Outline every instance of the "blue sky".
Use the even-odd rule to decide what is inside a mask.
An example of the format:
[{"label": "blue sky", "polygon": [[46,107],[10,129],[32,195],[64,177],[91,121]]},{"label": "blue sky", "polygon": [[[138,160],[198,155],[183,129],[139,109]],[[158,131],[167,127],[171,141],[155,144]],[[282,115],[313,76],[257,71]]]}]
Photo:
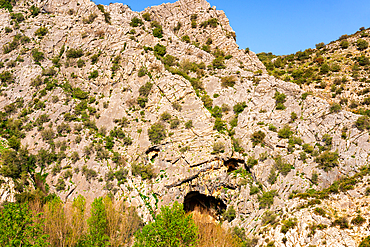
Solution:
[{"label": "blue sky", "polygon": [[[370,28],[370,0],[306,0],[240,0],[208,0],[212,6],[216,6],[220,10],[224,10],[230,21],[230,24],[237,35],[237,42],[241,49],[248,47],[253,51],[257,53],[262,52],[271,52],[278,55],[289,54],[309,48],[314,48],[316,44],[321,42],[328,43],[339,38],[342,34],[351,34],[357,31],[361,27]],[[142,11],[147,7],[169,2],[175,2],[175,0],[119,0],[116,2],[121,2],[128,5],[135,11]],[[96,0],[96,2],[106,5],[111,1],[101,0]]]}]

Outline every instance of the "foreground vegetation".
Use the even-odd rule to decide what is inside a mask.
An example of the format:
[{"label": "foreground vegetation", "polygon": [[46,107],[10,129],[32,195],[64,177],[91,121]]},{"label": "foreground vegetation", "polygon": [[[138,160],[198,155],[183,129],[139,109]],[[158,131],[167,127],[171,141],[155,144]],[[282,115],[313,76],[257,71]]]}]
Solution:
[{"label": "foreground vegetation", "polygon": [[252,246],[256,245],[256,240],[246,239],[243,229],[236,228],[232,231],[226,231],[208,215],[197,212],[190,214],[185,213],[182,204],[175,202],[172,207],[162,207],[153,221],[145,225],[134,207],[125,207],[124,203],[112,200],[109,196],[97,198],[89,205],[84,197],[79,196],[70,203],[64,203],[57,197],[50,197],[44,201],[36,199],[31,201],[20,203],[5,203],[0,209],[0,240],[1,246],[132,246],[133,243],[135,247],[144,246],[231,246],[240,247]]}]

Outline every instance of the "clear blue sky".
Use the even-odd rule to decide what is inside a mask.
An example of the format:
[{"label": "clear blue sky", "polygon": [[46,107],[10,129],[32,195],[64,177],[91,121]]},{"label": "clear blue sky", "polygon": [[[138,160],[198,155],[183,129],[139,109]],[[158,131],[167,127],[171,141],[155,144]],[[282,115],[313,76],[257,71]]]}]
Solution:
[{"label": "clear blue sky", "polygon": [[[321,42],[328,43],[339,38],[342,34],[351,34],[357,31],[361,27],[370,28],[370,0],[289,0],[227,0],[208,0],[212,6],[216,6],[220,10],[224,10],[230,21],[230,24],[237,35],[237,42],[241,49],[248,47],[253,51],[257,53],[262,52],[271,52],[278,55],[289,54],[309,48],[314,48],[316,44]],[[119,0],[116,2],[121,2],[128,5],[135,11],[142,11],[147,7],[169,2],[177,2],[174,0]],[[106,0],[96,0],[97,3],[101,3],[106,5],[110,2]]]}]

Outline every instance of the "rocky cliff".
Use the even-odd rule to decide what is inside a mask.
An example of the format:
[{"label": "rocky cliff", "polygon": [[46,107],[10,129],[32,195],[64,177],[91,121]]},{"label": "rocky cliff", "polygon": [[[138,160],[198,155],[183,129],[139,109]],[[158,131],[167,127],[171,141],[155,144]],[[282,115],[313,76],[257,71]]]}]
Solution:
[{"label": "rocky cliff", "polygon": [[[259,247],[273,239],[276,246],[357,246],[368,234],[368,180],[369,120],[353,113],[335,108],[323,98],[304,91],[296,84],[278,79],[268,74],[264,66],[253,52],[239,49],[235,41],[236,36],[224,13],[203,0],[185,0],[148,8],[139,14],[123,4],[98,5],[86,0],[19,1],[11,11],[0,9],[1,33],[0,44],[2,48],[0,73],[1,87],[0,103],[2,124],[2,158],[0,200],[5,201],[21,200],[26,197],[55,193],[66,202],[81,194],[91,201],[96,197],[109,194],[139,209],[139,214],[147,221],[151,219],[150,211],[179,200],[189,210],[199,206],[209,209],[216,220],[224,220],[223,226],[244,228],[247,236],[257,238]],[[362,216],[367,223],[357,224],[354,218]]]}]

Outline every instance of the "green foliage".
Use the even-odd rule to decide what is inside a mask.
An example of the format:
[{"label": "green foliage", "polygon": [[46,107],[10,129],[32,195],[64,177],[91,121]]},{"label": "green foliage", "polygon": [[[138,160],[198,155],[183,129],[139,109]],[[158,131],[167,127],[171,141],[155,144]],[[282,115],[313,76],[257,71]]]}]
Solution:
[{"label": "green foliage", "polygon": [[280,155],[276,156],[274,160],[275,160],[275,164],[274,166],[281,174],[285,176],[291,171],[292,167],[293,166],[288,163],[286,163],[286,161],[285,161]]},{"label": "green foliage", "polygon": [[357,47],[360,51],[367,49],[369,45],[367,41],[362,39],[358,39],[356,43]]},{"label": "green foliage", "polygon": [[286,108],[284,104],[286,100],[286,95],[284,93],[280,93],[277,91],[276,90],[274,97],[274,98],[276,102],[276,109],[279,110],[284,110]]},{"label": "green foliage", "polygon": [[338,226],[341,228],[339,229],[344,229],[349,228],[349,223],[347,218],[345,217],[341,217],[337,218],[333,223],[332,221],[332,226]]},{"label": "green foliage", "polygon": [[220,118],[216,118],[215,121],[215,123],[213,129],[219,131],[217,132],[222,132],[224,131],[226,127],[226,123]]},{"label": "green foliage", "polygon": [[260,143],[263,143],[263,141],[266,135],[263,131],[259,130],[259,131],[253,133],[251,137],[251,138],[253,145],[254,146]]},{"label": "green foliage", "polygon": [[151,21],[151,18],[150,13],[147,12],[142,15],[142,16],[145,21]]},{"label": "green foliage", "polygon": [[13,7],[11,3],[13,2],[10,0],[0,0],[0,8],[6,9],[10,12],[11,12]]},{"label": "green foliage", "polygon": [[175,202],[172,207],[166,206],[161,208],[161,212],[157,215],[155,221],[147,224],[143,229],[135,234],[136,238],[136,242],[133,247],[150,247],[154,246],[161,247],[165,247],[172,246],[170,247],[196,246],[197,241],[197,237],[198,231],[191,214],[187,215],[183,209],[183,206],[177,202]]},{"label": "green foliage", "polygon": [[163,36],[163,30],[161,26],[154,28],[153,31],[153,36],[158,38],[162,38]]},{"label": "green foliage", "polygon": [[263,192],[261,196],[258,196],[258,200],[259,202],[260,208],[268,208],[273,204],[274,198],[276,194],[276,190],[273,190],[269,191]]},{"label": "green foliage", "polygon": [[143,66],[139,69],[138,73],[138,77],[142,77],[146,75],[147,74],[147,70],[146,67]]},{"label": "green foliage", "polygon": [[365,66],[370,64],[370,60],[369,57],[365,56],[366,55],[361,55],[361,56],[356,58],[356,59],[360,66]]},{"label": "green foliage", "polygon": [[3,150],[1,158],[2,160],[2,165],[0,169],[0,174],[6,177],[16,178],[20,178],[22,174],[34,171],[36,167],[36,157],[33,155],[29,154],[27,149],[22,148],[17,151],[10,149]]},{"label": "green foliage", "polygon": [[159,144],[161,141],[165,139],[167,135],[166,133],[166,129],[164,125],[160,123],[156,123],[152,125],[151,126],[148,130],[148,134],[149,138],[150,141],[155,144]]},{"label": "green foliage", "polygon": [[267,180],[269,183],[269,184],[273,185],[276,181],[277,179],[276,170],[273,166],[270,170],[270,173],[267,179]]},{"label": "green foliage", "polygon": [[135,176],[140,175],[143,180],[150,179],[152,179],[155,175],[153,168],[151,164],[147,164],[147,165],[141,163],[139,164],[133,164],[132,167],[132,172],[133,176]]},{"label": "green foliage", "polygon": [[364,238],[360,244],[359,247],[370,247],[370,236],[369,236],[365,238]]},{"label": "green foliage", "polygon": [[31,15],[35,17],[36,16],[40,13],[40,9],[34,5],[32,5],[29,10],[30,10]]},{"label": "green foliage", "polygon": [[187,129],[191,129],[193,127],[193,123],[192,120],[190,120],[185,123],[185,128]]},{"label": "green foliage", "polygon": [[39,49],[33,49],[31,53],[35,62],[38,63],[43,60],[44,60],[44,53],[39,51],[37,50]]},{"label": "green foliage", "polygon": [[223,142],[220,141],[213,144],[213,149],[212,154],[214,154],[223,153],[225,150],[225,146]]},{"label": "green foliage", "polygon": [[171,114],[166,111],[162,113],[161,116],[161,120],[163,121],[170,122],[168,121],[172,118]]},{"label": "green foliage", "polygon": [[106,230],[108,225],[107,218],[107,214],[103,199],[102,197],[98,197],[100,198],[95,198],[91,206],[91,215],[89,219],[87,220],[89,228],[89,234],[87,243],[92,245],[93,246],[97,246],[101,247],[105,246],[109,246],[109,238],[107,234],[106,235]]},{"label": "green foliage", "polygon": [[232,87],[234,86],[236,82],[236,78],[233,76],[225,76],[227,77],[222,77],[221,80],[221,86],[224,87]]},{"label": "green foliage", "polygon": [[104,6],[102,4],[98,4],[97,6],[99,10],[103,13],[105,20],[106,23],[110,24],[110,20],[111,18],[109,13],[105,11]]},{"label": "green foliage", "polygon": [[339,113],[337,112],[341,111],[341,105],[337,103],[334,103],[330,105],[330,113]]},{"label": "green foliage", "polygon": [[40,27],[40,28],[36,30],[34,34],[39,37],[43,37],[44,36],[48,33],[48,29],[45,27]]},{"label": "green foliage", "polygon": [[173,119],[170,121],[170,127],[171,129],[175,129],[179,126],[180,122],[181,121],[177,118]]},{"label": "green foliage", "polygon": [[213,68],[218,69],[225,69],[226,67],[225,63],[224,62],[224,58],[222,57],[216,57],[212,62],[212,64]]},{"label": "green foliage", "polygon": [[246,107],[247,107],[246,102],[238,102],[237,104],[233,106],[233,110],[236,115],[238,115],[243,112]]},{"label": "green foliage", "polygon": [[363,225],[366,221],[367,220],[360,215],[358,215],[351,220],[351,224],[358,226],[359,226]]},{"label": "green foliage", "polygon": [[222,215],[224,219],[230,222],[234,220],[236,217],[236,211],[233,206],[231,206],[222,214],[224,215]]},{"label": "green foliage", "polygon": [[340,47],[343,49],[347,49],[349,46],[349,42],[346,40],[342,40],[340,43]]},{"label": "green foliage", "polygon": [[289,229],[293,229],[296,225],[297,227],[297,219],[295,218],[291,218],[287,220],[285,220],[281,223],[283,223],[281,230],[282,233],[286,234],[289,230]]},{"label": "green foliage", "polygon": [[69,58],[78,58],[83,56],[84,54],[82,49],[74,49],[73,48],[69,49],[66,53],[66,57]]},{"label": "green foliage", "polygon": [[361,116],[356,120],[355,125],[359,130],[361,130],[370,129],[370,120],[368,116]]},{"label": "green foliage", "polygon": [[48,245],[46,240],[48,236],[43,233],[43,222],[38,219],[38,214],[37,216],[33,216],[31,211],[27,204],[7,203],[3,207],[0,211],[0,242],[2,246],[36,246],[40,247]]},{"label": "green foliage", "polygon": [[201,23],[200,27],[205,28],[208,26],[212,27],[213,28],[217,27],[218,23],[218,19],[216,18],[212,18],[208,20]]},{"label": "green foliage", "polygon": [[154,53],[159,56],[162,57],[166,54],[166,47],[160,44],[156,44],[154,47]]},{"label": "green foliage", "polygon": [[73,92],[72,93],[73,97],[74,97],[81,100],[89,98],[88,97],[89,93],[82,90],[83,89],[77,88],[73,88]]},{"label": "green foliage", "polygon": [[338,160],[339,156],[337,152],[332,152],[326,151],[317,157],[315,161],[320,165],[317,166],[325,171],[328,171],[337,166],[338,166]]},{"label": "green foliage", "polygon": [[87,77],[90,79],[96,79],[99,75],[99,74],[97,70],[92,70],[94,71],[91,71],[89,76]]},{"label": "green foliage", "polygon": [[139,88],[139,92],[140,96],[147,97],[148,97],[149,93],[150,94],[153,84],[149,82],[145,82],[147,83]]},{"label": "green foliage", "polygon": [[181,40],[184,42],[189,43],[191,42],[190,37],[188,35],[184,35]]},{"label": "green foliage", "polygon": [[201,99],[203,102],[205,107],[209,110],[211,110],[213,105],[213,101],[209,95],[205,94],[204,94]]},{"label": "green foliage", "polygon": [[291,129],[289,125],[286,125],[278,131],[278,137],[281,138],[287,139],[291,137],[290,136],[293,134],[293,130],[292,132]]},{"label": "green foliage", "polygon": [[[138,27],[140,24],[140,26],[143,25],[143,21],[137,17],[133,17],[130,23],[130,26],[134,27]],[[150,19],[150,14],[148,13],[144,13],[149,15],[149,21]],[[144,15],[143,16],[144,18]]]}]

